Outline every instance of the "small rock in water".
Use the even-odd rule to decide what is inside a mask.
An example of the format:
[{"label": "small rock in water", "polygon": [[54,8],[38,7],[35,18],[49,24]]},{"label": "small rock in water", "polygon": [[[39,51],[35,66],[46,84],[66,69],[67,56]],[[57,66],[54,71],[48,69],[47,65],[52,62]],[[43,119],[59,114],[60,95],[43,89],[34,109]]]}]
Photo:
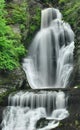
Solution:
[{"label": "small rock in water", "polygon": [[50,121],[45,118],[41,118],[41,119],[37,121],[36,128],[42,128],[46,126],[46,124],[47,126],[49,122]]}]

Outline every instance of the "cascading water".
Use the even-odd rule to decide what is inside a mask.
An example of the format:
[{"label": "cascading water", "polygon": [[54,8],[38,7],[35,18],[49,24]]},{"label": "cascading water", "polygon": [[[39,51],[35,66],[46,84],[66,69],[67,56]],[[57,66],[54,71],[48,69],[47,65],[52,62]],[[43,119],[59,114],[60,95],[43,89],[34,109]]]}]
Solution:
[{"label": "cascading water", "polygon": [[[74,34],[70,27],[68,23],[63,23],[65,22],[61,20],[62,16],[59,10],[53,8],[49,8],[42,11],[41,29],[36,36],[33,41],[30,47],[28,57],[24,59],[23,68],[25,70],[29,84],[30,84],[31,88],[35,89],[54,88],[66,88],[69,82],[69,78],[73,69],[73,59],[74,39]],[[9,102],[8,106],[6,109],[3,114],[2,129],[3,130],[49,130],[54,128],[58,126],[59,125],[59,121],[67,117],[69,114],[67,110],[67,101],[68,97],[65,93],[61,91],[57,92],[49,91],[40,91],[38,92],[20,92],[14,95],[10,95],[8,100]],[[42,118],[44,118],[48,120],[48,125],[42,128],[36,128],[37,121],[41,119]]]},{"label": "cascading water", "polygon": [[37,121],[42,118],[49,120],[49,122],[47,126],[41,129],[37,129],[38,130],[49,130],[49,129],[57,127],[59,125],[59,121],[65,118],[69,115],[67,110],[66,109],[67,101],[67,97],[62,91],[56,92],[52,92],[43,91],[35,93],[31,92],[29,92],[23,93],[25,92],[20,92],[14,95],[10,95],[8,101],[9,101],[8,105],[9,105],[5,111],[4,112],[4,118],[2,124],[2,130],[36,130],[36,125]]},{"label": "cascading water", "polygon": [[42,11],[41,29],[38,33],[34,39],[30,47],[29,53],[27,58],[25,59],[24,60],[23,67],[26,73],[30,86],[34,89],[53,88],[55,87],[60,88],[65,88],[68,84],[70,75],[73,69],[73,58],[74,40],[74,34],[71,28],[68,23],[65,23],[65,22],[61,20],[62,16],[59,10],[53,8],[49,8]]}]

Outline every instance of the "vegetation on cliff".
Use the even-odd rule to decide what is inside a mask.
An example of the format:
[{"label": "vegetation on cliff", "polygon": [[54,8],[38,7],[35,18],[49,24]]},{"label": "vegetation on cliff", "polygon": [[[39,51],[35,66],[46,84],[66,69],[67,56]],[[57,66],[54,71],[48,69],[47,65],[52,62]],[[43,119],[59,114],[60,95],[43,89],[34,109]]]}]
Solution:
[{"label": "vegetation on cliff", "polygon": [[21,44],[19,39],[16,38],[19,37],[17,33],[14,33],[12,29],[11,29],[9,25],[7,25],[7,22],[6,17],[7,13],[5,9],[5,5],[4,0],[0,0],[0,70],[11,70],[19,66],[20,64],[19,62],[22,56],[24,56],[25,52],[25,49],[23,45]]},{"label": "vegetation on cliff", "polygon": [[76,0],[71,1],[73,0],[59,0],[59,5],[62,11],[64,19],[68,22],[69,22],[73,29],[76,27],[79,27],[76,25],[79,25],[79,21],[80,17],[79,18],[80,6],[80,1],[78,0],[74,1]]},{"label": "vegetation on cliff", "polygon": [[2,91],[1,88],[5,89],[16,88],[18,89],[20,85],[20,88],[24,83],[25,85],[26,79],[25,74],[21,67],[22,58],[27,54],[27,50],[28,46],[32,40],[37,30],[38,31],[40,27],[40,25],[41,17],[40,19],[41,14],[41,10],[40,6],[34,3],[34,6],[32,6],[32,2],[30,1],[25,1],[27,0],[21,1],[16,1],[16,2],[13,0],[13,1],[1,0],[0,3],[0,91]]}]

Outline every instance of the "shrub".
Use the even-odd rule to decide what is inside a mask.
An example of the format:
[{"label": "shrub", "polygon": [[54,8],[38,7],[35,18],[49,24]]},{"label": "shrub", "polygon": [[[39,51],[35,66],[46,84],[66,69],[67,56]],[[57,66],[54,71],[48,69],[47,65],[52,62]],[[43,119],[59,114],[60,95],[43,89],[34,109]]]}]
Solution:
[{"label": "shrub", "polygon": [[5,13],[6,15],[5,9],[5,5],[4,0],[0,0],[0,70],[11,70],[19,66],[20,65],[19,61],[22,56],[24,56],[25,52],[25,49],[23,45],[21,45],[20,41],[17,37],[16,39],[16,35],[6,23],[7,23],[6,19],[5,18]]}]

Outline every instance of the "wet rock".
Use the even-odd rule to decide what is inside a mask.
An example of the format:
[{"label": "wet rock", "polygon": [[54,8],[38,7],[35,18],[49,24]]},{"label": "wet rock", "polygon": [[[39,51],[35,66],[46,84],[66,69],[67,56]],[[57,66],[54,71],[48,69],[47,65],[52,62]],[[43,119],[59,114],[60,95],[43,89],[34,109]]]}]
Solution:
[{"label": "wet rock", "polygon": [[42,128],[48,125],[49,122],[50,121],[45,118],[41,118],[41,119],[37,121],[36,128]]},{"label": "wet rock", "polygon": [[0,105],[0,125],[2,121],[3,111],[5,108],[6,107],[1,107]]},{"label": "wet rock", "polygon": [[0,130],[2,130],[2,126],[1,125],[3,116],[3,112],[5,108],[6,107],[1,107],[0,105]]},{"label": "wet rock", "polygon": [[18,89],[22,88],[22,86],[26,86],[27,88],[26,84],[27,80],[26,82],[26,77],[25,73],[22,68],[18,68],[12,71],[4,72],[6,73],[1,72],[0,75],[0,88],[7,89],[15,88]]}]

